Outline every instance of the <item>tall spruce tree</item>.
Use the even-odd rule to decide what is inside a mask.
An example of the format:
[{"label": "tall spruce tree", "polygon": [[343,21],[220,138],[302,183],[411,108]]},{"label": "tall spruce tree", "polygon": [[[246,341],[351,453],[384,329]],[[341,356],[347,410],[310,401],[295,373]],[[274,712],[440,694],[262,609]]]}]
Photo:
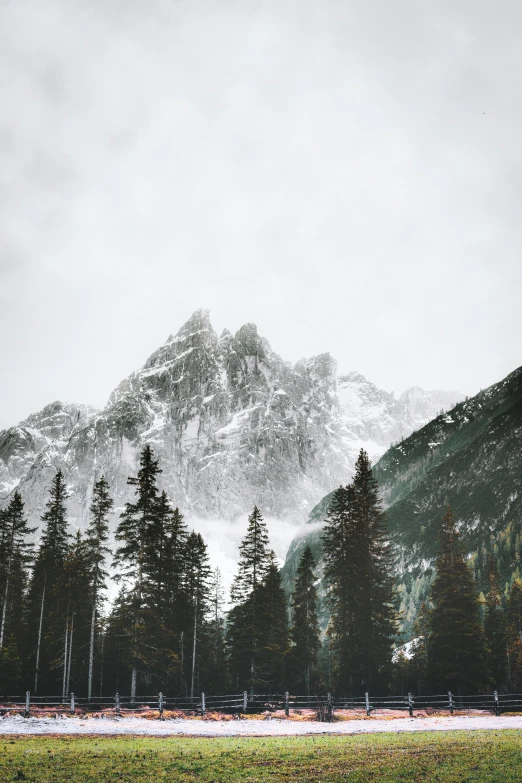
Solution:
[{"label": "tall spruce tree", "polygon": [[226,692],[227,684],[227,671],[225,649],[225,621],[224,612],[225,598],[222,575],[220,569],[216,567],[212,572],[209,587],[208,649],[207,672],[207,686],[209,693],[217,694]]},{"label": "tall spruce tree", "polygon": [[90,610],[89,593],[90,576],[85,543],[79,530],[69,547],[64,559],[63,566],[59,572],[52,591],[53,611],[50,616],[46,636],[46,641],[50,655],[49,668],[47,675],[48,683],[55,694],[60,687],[64,701],[72,690],[78,691],[78,685],[83,691],[87,669]]},{"label": "tall spruce tree", "polygon": [[157,476],[161,471],[150,446],[146,445],[140,457],[140,469],[136,477],[129,477],[127,484],[135,488],[137,499],[135,503],[126,503],[116,533],[116,539],[120,544],[115,555],[114,566],[119,569],[116,578],[125,580],[129,587],[126,599],[131,602],[133,618],[132,628],[128,629],[132,660],[130,689],[131,699],[136,700],[139,667],[149,670],[151,648],[148,642],[147,614],[145,600],[149,586],[145,583],[151,572],[150,563],[151,554],[150,539],[151,531],[157,523],[158,499]]},{"label": "tall spruce tree", "polygon": [[248,519],[247,532],[239,548],[240,557],[237,574],[232,585],[231,596],[233,606],[228,616],[227,629],[227,642],[230,671],[234,687],[250,687],[252,693],[256,685],[262,683],[257,670],[261,638],[266,629],[262,627],[262,616],[259,593],[266,578],[271,561],[271,557],[268,547],[268,535],[266,525],[256,505]]},{"label": "tall spruce tree", "polygon": [[450,690],[458,695],[476,692],[488,687],[487,648],[483,629],[480,623],[477,591],[470,569],[465,560],[460,534],[457,529],[453,512],[449,506],[442,523],[440,538],[440,553],[436,562],[436,577],[432,585],[430,598],[433,605],[430,615],[430,629],[428,641],[427,676],[431,688],[437,692]]},{"label": "tall spruce tree", "polygon": [[258,644],[259,648],[257,667],[257,679],[262,684],[264,692],[280,692],[286,683],[286,659],[289,647],[289,637],[286,598],[282,584],[280,571],[277,565],[274,553],[270,551],[270,560],[265,577],[259,591],[257,606],[260,628],[259,640]]},{"label": "tall spruce tree", "polygon": [[328,586],[327,596],[331,611],[330,631],[334,656],[334,680],[337,688],[354,694],[370,690],[374,691],[388,688],[391,676],[392,645],[396,629],[392,571],[392,560],[378,488],[367,453],[361,449],[355,468],[353,483],[336,491],[328,511],[323,538],[323,546],[325,557],[325,575]]},{"label": "tall spruce tree", "polygon": [[317,591],[316,584],[317,578],[314,572],[315,562],[310,546],[306,546],[303,552],[297,569],[294,589],[291,600],[292,621],[291,634],[292,646],[289,657],[289,672],[293,686],[298,690],[309,696],[311,686],[315,685],[318,663],[318,658],[321,645],[317,611]]},{"label": "tall spruce tree", "polygon": [[502,599],[498,579],[498,572],[495,558],[491,553],[488,558],[488,572],[489,590],[486,596],[486,610],[484,628],[487,644],[489,649],[488,666],[491,683],[497,690],[506,683],[507,667],[507,646],[504,611],[502,605]]},{"label": "tall spruce tree", "polygon": [[63,569],[69,546],[69,539],[66,509],[67,489],[62,471],[58,470],[53,480],[45,511],[42,517],[43,531],[36,557],[28,592],[26,634],[26,655],[27,665],[34,673],[34,685],[33,692],[37,694],[39,685],[47,685],[52,688],[55,684],[56,676],[51,669],[54,641],[50,633],[51,619],[57,612],[58,595],[57,586],[61,583]]},{"label": "tall spruce tree", "polygon": [[519,578],[515,578],[509,592],[506,608],[506,629],[507,679],[509,687],[517,692],[522,688],[522,582]]},{"label": "tall spruce tree", "polygon": [[[24,514],[24,505],[20,493],[16,490],[6,509],[0,511],[0,652],[9,635],[11,646],[15,644],[19,655],[20,633],[19,613],[27,587],[29,566],[32,561],[33,551],[27,538],[36,530],[28,527]],[[11,650],[10,656],[14,655]]]},{"label": "tall spruce tree", "polygon": [[194,697],[198,668],[198,641],[202,641],[201,637],[204,632],[204,621],[208,610],[210,569],[207,548],[200,533],[191,532],[188,537],[186,547],[186,590],[191,628],[191,639],[192,643],[190,667],[190,696]]},{"label": "tall spruce tree", "polygon": [[108,575],[105,564],[110,551],[107,545],[109,530],[109,516],[113,507],[113,501],[109,494],[109,487],[104,475],[94,484],[93,495],[90,510],[90,520],[86,535],[85,550],[89,577],[90,589],[91,616],[89,640],[89,656],[87,690],[87,698],[91,698],[93,690],[95,640],[97,625],[106,586],[106,579]]}]

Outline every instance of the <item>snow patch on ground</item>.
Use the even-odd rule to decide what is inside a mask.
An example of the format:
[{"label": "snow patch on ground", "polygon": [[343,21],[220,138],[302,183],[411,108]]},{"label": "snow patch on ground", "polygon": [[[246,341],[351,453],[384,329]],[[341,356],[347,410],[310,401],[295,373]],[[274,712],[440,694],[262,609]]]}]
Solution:
[{"label": "snow patch on ground", "polygon": [[379,718],[355,719],[342,722],[324,723],[313,721],[299,722],[275,719],[269,720],[257,720],[219,721],[178,719],[161,721],[136,718],[111,718],[100,719],[64,718],[58,719],[9,716],[0,718],[0,735],[45,735],[49,734],[76,735],[140,735],[163,736],[175,735],[196,736],[287,736],[328,734],[343,735],[388,732],[399,732],[522,729],[522,716],[497,716],[447,716],[385,719]]}]

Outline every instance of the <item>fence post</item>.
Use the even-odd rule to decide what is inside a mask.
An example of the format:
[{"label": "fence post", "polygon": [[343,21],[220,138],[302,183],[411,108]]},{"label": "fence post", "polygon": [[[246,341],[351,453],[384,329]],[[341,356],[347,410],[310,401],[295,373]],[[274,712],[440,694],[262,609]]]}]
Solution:
[{"label": "fence post", "polygon": [[499,704],[498,693],[495,689],[494,693],[495,707],[495,715],[498,716],[499,714]]},{"label": "fence post", "polygon": [[70,708],[71,714],[74,714],[75,712],[75,699],[74,694],[75,693],[71,692],[70,697]]},{"label": "fence post", "polygon": [[116,693],[115,698],[115,710],[117,715],[120,715],[120,702],[119,693]]},{"label": "fence post", "polygon": [[246,713],[247,711],[247,702],[248,696],[247,691],[244,691],[243,694],[243,713]]},{"label": "fence post", "polygon": [[205,713],[205,695],[203,691],[201,694],[201,710],[203,716]]},{"label": "fence post", "polygon": [[160,720],[163,720],[163,695],[161,691],[159,694],[159,714]]},{"label": "fence post", "polygon": [[454,711],[454,707],[452,693],[450,690],[448,693],[449,705],[450,712],[452,715]]},{"label": "fence post", "polygon": [[289,691],[285,692],[285,715],[288,716],[289,716]]},{"label": "fence post", "polygon": [[24,717],[29,717],[30,713],[30,691],[26,691],[25,713]]},{"label": "fence post", "polygon": [[370,716],[370,711],[369,694],[367,691],[365,694],[366,708],[367,717],[368,716]]},{"label": "fence post", "polygon": [[332,701],[331,692],[327,693],[327,714],[328,720],[330,720],[332,716]]},{"label": "fence post", "polygon": [[409,692],[408,695],[408,703],[409,713],[410,717],[413,717],[413,698],[411,692]]}]

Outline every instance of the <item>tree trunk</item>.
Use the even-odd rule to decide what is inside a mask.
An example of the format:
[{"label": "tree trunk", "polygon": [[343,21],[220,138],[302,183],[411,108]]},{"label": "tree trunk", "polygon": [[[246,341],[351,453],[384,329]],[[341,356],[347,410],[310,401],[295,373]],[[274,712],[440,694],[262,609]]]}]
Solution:
[{"label": "tree trunk", "polygon": [[69,629],[69,623],[68,608],[67,610],[64,651],[63,673],[62,692],[62,699],[65,701],[67,690],[67,674],[68,652],[68,645],[69,637],[68,633]]},{"label": "tree trunk", "polygon": [[44,606],[45,595],[46,589],[46,572],[44,575],[44,583],[42,596],[40,617],[36,656],[35,673],[35,680],[34,693],[37,693],[38,680],[41,640],[43,620]]},{"label": "tree trunk", "polygon": [[89,700],[91,698],[92,690],[93,667],[94,645],[95,620],[96,618],[96,596],[94,596],[91,624],[90,638],[89,655],[88,685],[88,691],[87,696]]},{"label": "tree trunk", "polygon": [[67,686],[66,693],[70,693],[70,680],[72,657],[73,641],[74,619],[74,611],[73,609],[71,620],[71,627],[69,645],[69,651],[67,671]]},{"label": "tree trunk", "polygon": [[7,574],[3,606],[2,611],[2,615],[0,629],[0,651],[3,647],[3,643],[5,626],[7,606],[8,593],[10,573],[10,565],[9,565]]},{"label": "tree trunk", "polygon": [[194,695],[195,672],[196,654],[196,645],[197,623],[197,593],[196,595],[194,615],[194,629],[193,644],[192,665],[191,688],[191,697],[195,696]]},{"label": "tree trunk", "polygon": [[100,699],[103,694],[103,678],[104,656],[104,640],[105,636],[103,631],[102,633],[101,638],[101,644],[100,667]]},{"label": "tree trunk", "polygon": [[131,702],[135,702],[136,693],[137,673],[137,666],[135,660],[132,665],[131,680]]}]

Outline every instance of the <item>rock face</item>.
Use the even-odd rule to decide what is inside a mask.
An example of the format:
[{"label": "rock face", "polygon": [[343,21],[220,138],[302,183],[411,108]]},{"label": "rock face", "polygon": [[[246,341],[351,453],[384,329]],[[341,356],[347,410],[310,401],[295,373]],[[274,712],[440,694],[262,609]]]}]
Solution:
[{"label": "rock face", "polygon": [[[396,549],[402,582],[401,589],[403,618],[409,628],[419,603],[427,597],[436,552],[441,521],[448,503],[453,507],[468,553],[472,555],[483,547],[491,548],[509,525],[522,524],[522,366],[501,381],[435,418],[403,441],[390,448],[376,464],[374,472],[382,489],[388,524]],[[300,529],[290,546],[283,572],[286,586],[290,588],[301,553],[306,544],[310,545],[318,560],[318,570],[322,573],[320,537],[331,493],[312,510],[307,524]],[[518,566],[522,548],[515,542],[510,563],[500,564],[502,573],[509,575]],[[408,400],[424,396],[408,390]]]},{"label": "rock face", "polygon": [[12,429],[0,433],[0,503],[17,485],[22,493],[33,524],[38,524],[53,473],[60,467],[64,472],[70,492],[69,515],[74,526],[85,528],[94,479],[105,474],[118,507],[131,497],[126,478],[136,472],[140,450],[150,442],[163,470],[160,484],[187,516],[232,519],[249,512],[255,502],[266,515],[301,524],[315,503],[332,487],[347,479],[361,445],[376,459],[391,443],[409,434],[439,411],[462,397],[457,392],[427,392],[411,388],[398,399],[378,389],[357,372],[337,379],[335,359],[325,354],[291,364],[283,361],[249,323],[233,335],[226,330],[219,338],[211,325],[207,311],[198,311],[146,361],[143,367],[126,379],[114,390],[105,409],[97,412],[85,407],[54,403]]}]

